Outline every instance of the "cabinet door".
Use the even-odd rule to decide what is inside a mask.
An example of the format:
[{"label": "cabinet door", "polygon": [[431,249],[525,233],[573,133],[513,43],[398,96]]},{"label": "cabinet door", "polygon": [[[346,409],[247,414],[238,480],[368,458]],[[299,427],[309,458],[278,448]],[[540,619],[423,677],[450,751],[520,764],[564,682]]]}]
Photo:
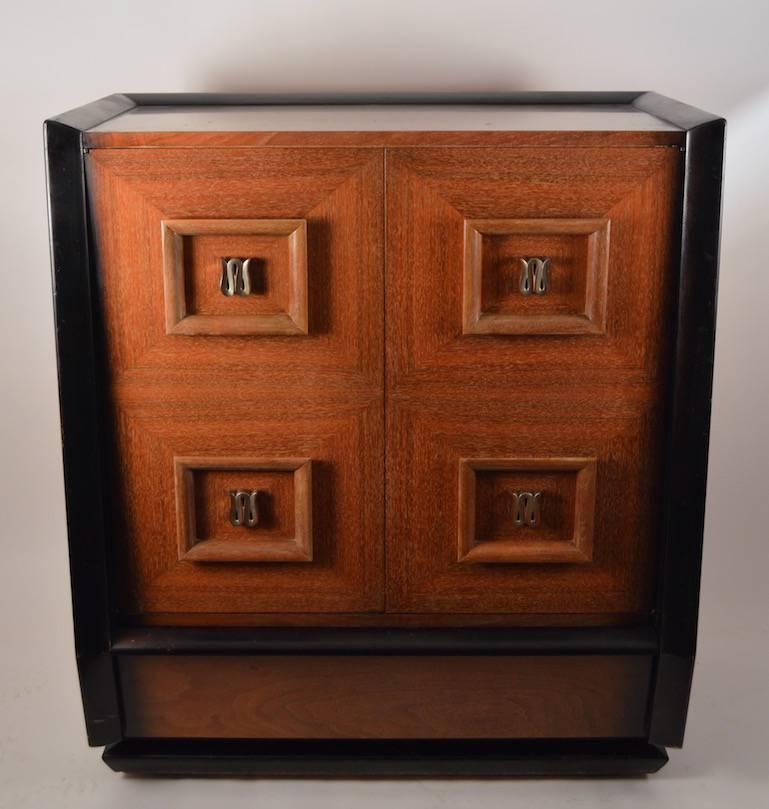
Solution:
[{"label": "cabinet door", "polygon": [[113,497],[108,516],[113,538],[113,565],[121,612],[171,622],[220,613],[340,612],[376,610],[383,607],[383,237],[383,151],[369,149],[255,148],[251,149],[108,149],[91,151],[87,163],[105,347],[108,397],[114,453],[110,463]]},{"label": "cabinet door", "polygon": [[388,609],[395,612],[528,613],[533,621],[566,614],[613,620],[649,612],[653,585],[654,538],[660,493],[662,421],[675,289],[673,254],[679,206],[680,152],[671,148],[392,148],[387,153],[387,527]]}]

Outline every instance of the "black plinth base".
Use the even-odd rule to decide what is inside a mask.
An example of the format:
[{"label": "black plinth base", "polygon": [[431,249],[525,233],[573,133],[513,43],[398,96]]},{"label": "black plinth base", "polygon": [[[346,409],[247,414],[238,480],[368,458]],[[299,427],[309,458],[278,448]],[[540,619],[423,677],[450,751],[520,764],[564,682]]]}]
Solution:
[{"label": "black plinth base", "polygon": [[103,759],[114,771],[152,775],[245,775],[282,778],[355,778],[454,777],[575,776],[638,776],[656,772],[669,760],[665,749],[640,740],[509,741],[505,740],[345,741],[322,740],[258,741],[203,740],[154,740],[137,739],[123,741],[105,748]]}]

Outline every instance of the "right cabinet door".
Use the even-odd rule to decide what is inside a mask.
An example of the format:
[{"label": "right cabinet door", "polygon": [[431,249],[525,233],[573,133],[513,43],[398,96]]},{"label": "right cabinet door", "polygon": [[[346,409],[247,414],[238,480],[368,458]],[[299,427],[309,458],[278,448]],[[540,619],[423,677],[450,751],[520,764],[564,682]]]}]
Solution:
[{"label": "right cabinet door", "polygon": [[665,403],[676,289],[675,255],[680,209],[681,152],[673,148],[449,148],[396,148],[387,150],[387,607],[390,612],[526,614],[528,621],[618,621],[647,614],[651,610],[655,535],[659,524]]}]

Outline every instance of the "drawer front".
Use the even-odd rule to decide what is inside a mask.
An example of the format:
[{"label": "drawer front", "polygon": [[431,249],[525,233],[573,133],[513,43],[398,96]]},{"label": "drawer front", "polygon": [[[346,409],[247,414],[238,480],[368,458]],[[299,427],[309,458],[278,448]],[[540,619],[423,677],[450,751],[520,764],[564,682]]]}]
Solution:
[{"label": "drawer front", "polygon": [[388,608],[409,612],[645,615],[651,607],[655,531],[658,527],[663,423],[675,285],[673,255],[680,200],[680,153],[674,149],[396,149],[388,149],[387,178],[388,234],[388,357],[387,374]]},{"label": "drawer front", "polygon": [[118,658],[127,737],[150,738],[332,739],[453,738],[613,738],[645,736],[652,657],[645,655],[593,656],[323,656],[158,656],[124,655]]},{"label": "drawer front", "polygon": [[372,149],[108,149],[89,152],[87,165],[106,347],[113,442],[113,498],[108,515],[120,610],[131,615],[217,614],[368,611],[382,608],[383,303],[382,186],[383,154]]}]

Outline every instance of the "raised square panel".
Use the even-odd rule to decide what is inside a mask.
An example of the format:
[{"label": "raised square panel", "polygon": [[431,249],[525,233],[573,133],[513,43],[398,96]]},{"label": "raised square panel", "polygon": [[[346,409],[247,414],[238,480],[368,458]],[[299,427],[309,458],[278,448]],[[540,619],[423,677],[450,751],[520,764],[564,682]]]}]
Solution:
[{"label": "raised square panel", "polygon": [[[125,616],[167,624],[193,622],[203,613],[215,624],[218,616],[354,613],[383,609],[382,401],[374,399],[366,407],[356,402],[298,400],[276,396],[259,397],[250,389],[227,398],[220,387],[211,386],[208,400],[183,400],[181,408],[171,401],[166,387],[163,406],[126,405],[116,430],[122,460],[118,505],[109,516],[114,552],[117,609]],[[231,525],[231,491],[256,492],[256,525]]]},{"label": "raised square panel", "polygon": [[185,219],[162,221],[164,291],[167,333],[187,335],[279,335],[308,334],[306,234],[305,219]]},{"label": "raised square panel", "polygon": [[192,458],[176,457],[175,464],[179,560],[198,562],[308,562],[312,560],[312,486],[311,463],[310,459],[285,459],[275,460],[220,458]]},{"label": "raised square panel", "polygon": [[592,560],[594,514],[596,495],[596,460],[591,458],[498,458],[496,459],[460,459],[459,491],[458,561],[476,563],[584,563]]},{"label": "raised square panel", "polygon": [[[86,157],[89,204],[93,212],[94,244],[102,302],[107,359],[113,378],[129,381],[124,372],[138,371],[148,385],[151,375],[184,374],[187,380],[222,387],[221,377],[277,394],[291,388],[319,392],[357,385],[368,390],[381,386],[383,359],[383,150],[364,148],[269,148],[93,149]],[[306,222],[306,302],[302,304],[301,287],[293,305],[288,302],[289,233],[274,231],[281,222]],[[176,283],[179,267],[163,255],[179,241],[202,261],[207,250],[214,251],[199,290],[189,290]],[[223,257],[256,258],[253,290],[248,296],[224,296],[220,290]],[[189,222],[214,222],[209,233],[183,234]],[[172,224],[178,238],[171,231],[164,246],[162,222]],[[211,335],[210,339],[186,339],[180,335],[190,328],[190,334]],[[176,267],[176,273],[164,273],[164,265]],[[295,268],[303,263],[297,248]],[[263,223],[267,230],[255,230],[254,223]],[[301,242],[301,228],[292,238]],[[182,293],[185,311],[179,312]]]},{"label": "raised square panel", "polygon": [[[387,337],[390,344],[388,391],[432,385],[465,385],[470,376],[478,380],[475,391],[525,383],[562,384],[569,378],[615,385],[665,379],[677,269],[673,247],[679,218],[681,154],[673,149],[447,148],[388,148],[387,169],[387,292]],[[549,284],[543,294],[520,294],[521,259],[550,258]]]},{"label": "raised square panel", "polygon": [[608,271],[609,219],[467,219],[464,226],[465,244],[463,294],[463,334],[600,334],[606,331],[606,298]]},{"label": "raised square panel", "polygon": [[[639,405],[606,401],[595,407],[601,389],[584,390],[578,399],[568,386],[549,390],[545,405],[525,390],[514,390],[495,400],[484,396],[453,397],[449,413],[445,398],[391,399],[388,403],[389,434],[399,439],[390,443],[387,485],[388,519],[388,609],[401,612],[527,615],[532,624],[547,622],[549,616],[568,616],[571,624],[609,618],[636,619],[647,615],[653,603],[653,565],[658,515],[648,506],[660,495],[661,437],[656,420],[642,415]],[[513,504],[504,502],[511,493],[542,492],[538,526],[515,525]]]}]

